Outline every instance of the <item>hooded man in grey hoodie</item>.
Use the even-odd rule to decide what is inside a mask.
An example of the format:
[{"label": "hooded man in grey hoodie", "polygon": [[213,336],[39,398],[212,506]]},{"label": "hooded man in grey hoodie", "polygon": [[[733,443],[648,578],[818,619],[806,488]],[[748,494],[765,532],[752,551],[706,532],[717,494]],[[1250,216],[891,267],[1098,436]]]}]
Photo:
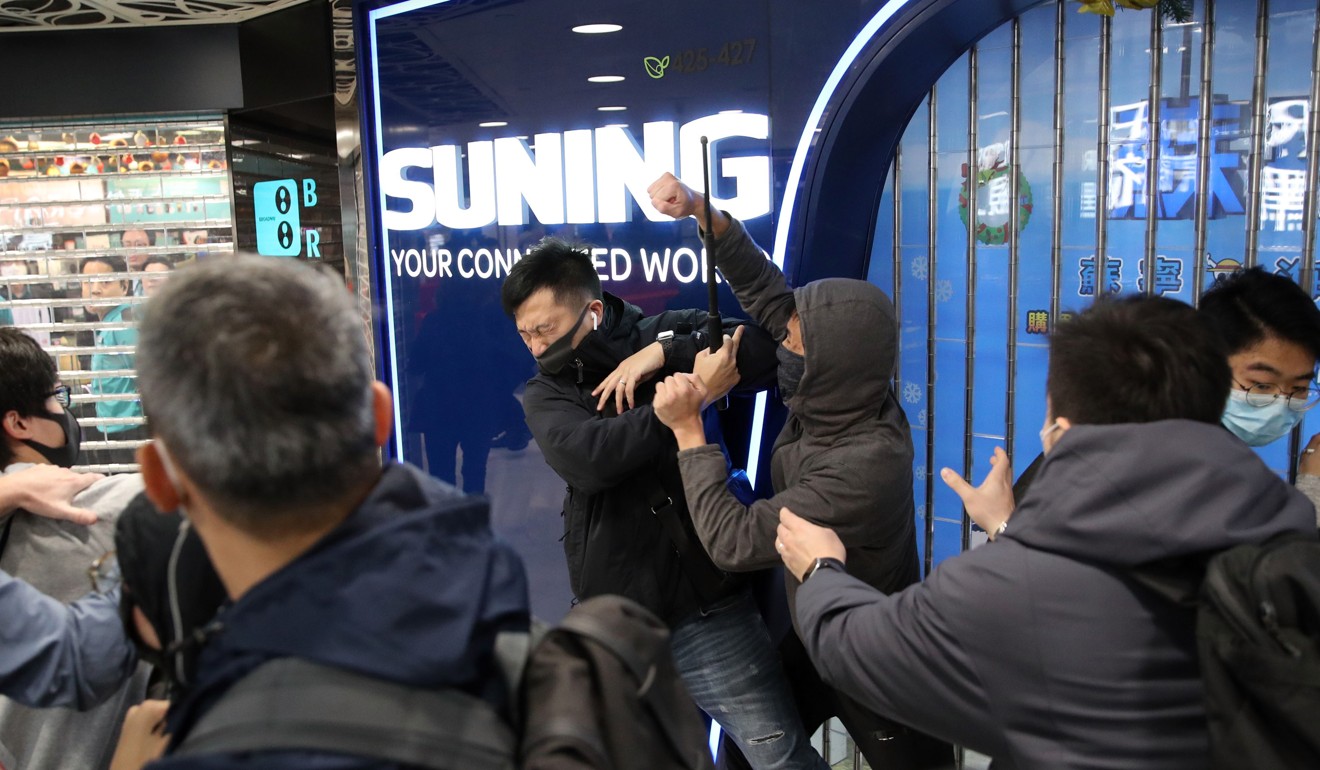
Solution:
[{"label": "hooded man in grey hoodie", "polygon": [[[887,597],[850,575],[852,558],[834,534],[785,509],[778,532],[785,565],[804,581],[797,594],[796,617],[809,653],[825,679],[877,711],[995,758],[995,768],[1123,768],[1161,770],[1204,768],[1208,762],[1208,736],[1195,639],[1195,607],[1176,607],[1149,592],[1132,572],[1137,567],[1264,541],[1282,532],[1314,532],[1313,506],[1219,424],[1231,377],[1220,345],[1190,306],[1166,298],[1137,298],[1101,302],[1052,333],[1047,390],[1047,422],[1040,436],[1046,455],[1035,481],[1007,523],[989,527],[993,542],[945,561],[920,584]],[[1006,457],[998,450],[988,482],[975,489],[947,469],[942,473],[976,519],[1012,503]]]},{"label": "hooded man in grey hoodie", "polygon": [[[899,332],[892,302],[877,286],[856,279],[828,278],[790,289],[783,273],[764,254],[738,221],[715,209],[711,213],[715,263],[745,311],[779,342],[779,394],[791,411],[770,455],[774,496],[745,506],[728,490],[726,462],[720,447],[706,442],[699,412],[721,396],[697,375],[675,374],[657,385],[653,407],[658,418],[675,432],[683,484],[695,529],[712,560],[727,571],[749,571],[778,565],[775,536],[781,507],[800,510],[838,533],[847,549],[851,571],[871,587],[885,593],[900,591],[920,578],[915,536],[912,472],[913,449],[909,425],[891,387]],[[837,713],[874,767],[940,766],[952,762],[952,750],[918,735],[894,741],[908,732],[897,725],[877,725],[875,718],[845,700],[824,706],[824,716]],[[648,188],[654,208],[676,218],[694,216],[704,225],[706,212],[702,198],[674,176],[666,173]],[[827,690],[798,701],[809,727],[820,718],[821,702],[835,700]],[[799,581],[787,576],[786,587],[791,608]],[[785,652],[786,666],[793,669],[791,645]]]}]

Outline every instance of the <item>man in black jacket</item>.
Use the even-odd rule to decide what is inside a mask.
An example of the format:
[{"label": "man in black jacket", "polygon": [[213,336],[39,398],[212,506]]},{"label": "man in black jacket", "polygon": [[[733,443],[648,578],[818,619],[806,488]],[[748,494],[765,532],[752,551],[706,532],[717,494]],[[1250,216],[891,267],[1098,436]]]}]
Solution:
[{"label": "man in black jacket", "polygon": [[706,315],[700,311],[668,311],[652,317],[602,290],[588,251],[548,238],[515,264],[502,288],[502,302],[541,372],[527,383],[523,405],[529,427],[549,465],[567,482],[564,544],[572,590],[580,600],[603,594],[621,594],[647,607],[671,626],[674,661],[694,700],[729,732],[755,768],[824,768],[803,730],[768,634],[747,592],[714,569],[692,530],[672,436],[650,408],[656,376],[694,370],[726,389],[736,382],[746,389],[765,388],[775,377],[774,341],[756,327],[739,327],[717,355],[697,354],[704,345],[694,331]]}]

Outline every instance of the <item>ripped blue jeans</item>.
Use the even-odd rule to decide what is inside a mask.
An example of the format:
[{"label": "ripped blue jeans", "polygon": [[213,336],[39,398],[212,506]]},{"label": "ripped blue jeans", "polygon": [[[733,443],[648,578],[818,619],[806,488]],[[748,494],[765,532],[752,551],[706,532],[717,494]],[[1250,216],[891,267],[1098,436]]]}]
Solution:
[{"label": "ripped blue jeans", "polygon": [[776,650],[750,595],[744,592],[721,601],[677,624],[671,635],[673,655],[677,670],[694,701],[734,739],[753,768],[760,770],[828,770],[828,765],[811,746],[809,736],[805,734]]}]

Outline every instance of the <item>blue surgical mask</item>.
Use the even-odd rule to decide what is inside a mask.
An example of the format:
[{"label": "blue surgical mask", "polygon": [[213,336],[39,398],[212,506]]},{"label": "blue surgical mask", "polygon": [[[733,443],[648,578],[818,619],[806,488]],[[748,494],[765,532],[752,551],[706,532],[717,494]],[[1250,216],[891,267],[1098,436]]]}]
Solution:
[{"label": "blue surgical mask", "polygon": [[1247,392],[1235,388],[1230,391],[1225,411],[1222,417],[1222,424],[1247,444],[1254,447],[1264,446],[1286,436],[1303,417],[1303,413],[1289,408],[1286,399],[1281,397],[1266,406],[1254,406],[1246,401]]}]

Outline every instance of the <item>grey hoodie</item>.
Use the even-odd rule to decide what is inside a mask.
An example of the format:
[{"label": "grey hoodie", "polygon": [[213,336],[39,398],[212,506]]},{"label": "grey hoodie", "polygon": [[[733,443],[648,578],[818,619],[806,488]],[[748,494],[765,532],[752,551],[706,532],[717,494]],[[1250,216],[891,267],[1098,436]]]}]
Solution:
[{"label": "grey hoodie", "polygon": [[[901,589],[919,579],[915,537],[912,474],[913,451],[908,423],[889,386],[895,365],[898,330],[892,303],[880,289],[864,281],[836,278],[819,280],[792,291],[778,268],[766,258],[737,220],[716,243],[716,263],[744,309],[777,340],[783,340],[794,307],[800,316],[806,368],[796,394],[786,404],[792,410],[772,450],[771,469],[775,496],[746,507],[726,489],[726,464],[718,446],[707,445],[678,453],[687,499],[698,534],[715,563],[729,570],[752,570],[780,564],[774,544],[781,506],[837,532],[847,548],[849,569],[868,584],[888,593]],[[798,582],[789,575],[787,581],[790,603]]]},{"label": "grey hoodie", "polygon": [[[1,568],[61,602],[71,602],[92,591],[88,570],[93,561],[114,548],[115,522],[126,504],[144,488],[137,473],[105,477],[75,496],[72,504],[97,512],[99,523],[87,526],[45,518],[23,511],[14,512],[11,534],[0,562]],[[11,767],[21,770],[63,770],[70,767],[85,770],[108,767],[125,712],[144,698],[148,669],[142,664],[120,689],[99,705],[81,712],[70,709],[34,709],[0,696],[0,747],[15,756]],[[30,465],[18,462],[3,470],[6,475],[26,468]]]},{"label": "grey hoodie", "polygon": [[1315,532],[1311,502],[1264,466],[1252,450],[1220,426],[1186,421],[1072,427],[1058,441],[998,540],[946,561],[922,583],[887,598],[839,571],[821,570],[799,590],[796,612],[806,647],[824,679],[871,708],[933,734],[996,757],[995,768],[1206,768],[1207,736],[1194,637],[1194,610],[1177,608],[1132,582],[1125,571],[1133,566],[1260,541],[1283,531]]}]

